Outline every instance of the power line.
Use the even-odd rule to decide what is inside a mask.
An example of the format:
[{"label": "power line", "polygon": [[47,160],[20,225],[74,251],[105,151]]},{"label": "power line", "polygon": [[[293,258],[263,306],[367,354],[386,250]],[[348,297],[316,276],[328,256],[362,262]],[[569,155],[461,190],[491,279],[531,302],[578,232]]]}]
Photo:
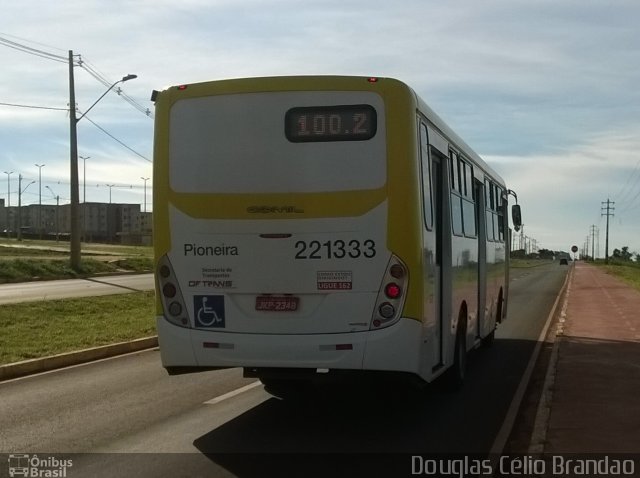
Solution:
[{"label": "power line", "polygon": [[638,191],[634,197],[630,200],[629,199],[628,203],[627,207],[626,207],[620,211],[622,213],[634,208],[636,199],[638,199],[639,196],[640,198],[640,191]]},{"label": "power line", "polygon": [[87,120],[104,133],[118,143],[141,158],[150,163],[153,161],[133,149],[107,131],[102,127],[96,123],[87,116],[84,116]]},{"label": "power line", "polygon": [[65,57],[38,49],[27,46],[10,40],[6,38],[0,37],[0,44],[19,51],[53,61],[64,63],[67,63],[68,61]]},{"label": "power line", "polygon": [[[113,83],[101,73],[87,60],[80,55],[78,63],[83,69],[98,81],[107,87],[110,87]],[[150,109],[140,104],[122,90],[122,88],[118,87],[114,91],[132,106],[147,116],[153,119],[153,115]]]},{"label": "power line", "polygon": [[0,35],[23,41],[24,42],[30,43],[51,49],[60,51],[61,52],[66,53],[67,50],[58,47],[43,43],[38,42],[20,37],[15,35],[9,34],[0,31]]},{"label": "power line", "polygon": [[[0,44],[19,51],[46,59],[62,63],[68,64],[69,60],[66,57],[28,46],[8,39],[0,36]],[[112,86],[113,82],[108,79],[103,75],[85,59],[78,55],[78,60],[74,60],[74,64],[81,67],[106,87]],[[153,119],[153,115],[150,109],[145,107],[124,92],[120,87],[115,90],[117,94],[139,111]]]},{"label": "power line", "polygon": [[0,102],[0,105],[5,106],[18,107],[22,108],[37,109],[50,110],[65,111],[69,111],[69,109],[67,108],[48,107],[31,105],[27,105],[8,103]]}]

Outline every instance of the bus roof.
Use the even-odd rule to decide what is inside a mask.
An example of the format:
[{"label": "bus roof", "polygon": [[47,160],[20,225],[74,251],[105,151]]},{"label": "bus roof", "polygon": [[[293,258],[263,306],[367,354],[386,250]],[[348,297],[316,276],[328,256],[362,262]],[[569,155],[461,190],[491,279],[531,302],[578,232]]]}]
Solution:
[{"label": "bus roof", "polygon": [[181,96],[198,96],[210,91],[215,84],[217,94],[264,91],[299,91],[310,88],[315,89],[325,89],[329,83],[332,88],[339,88],[343,90],[355,90],[362,89],[358,82],[365,80],[371,84],[392,82],[401,88],[406,88],[414,97],[419,111],[428,119],[432,126],[454,146],[472,160],[487,174],[504,187],[505,183],[499,174],[492,168],[430,108],[424,100],[408,85],[402,81],[391,77],[342,76],[324,75],[254,77],[218,80],[170,86],[162,92],[153,91],[152,101],[156,101],[159,93],[165,94],[182,92]]}]

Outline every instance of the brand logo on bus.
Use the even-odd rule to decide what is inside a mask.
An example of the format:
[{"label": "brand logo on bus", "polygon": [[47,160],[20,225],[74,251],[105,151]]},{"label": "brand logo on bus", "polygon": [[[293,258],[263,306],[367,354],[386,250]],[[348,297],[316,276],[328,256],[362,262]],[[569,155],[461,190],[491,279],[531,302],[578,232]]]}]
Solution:
[{"label": "brand logo on bus", "polygon": [[293,213],[296,214],[305,213],[304,209],[301,209],[295,206],[272,206],[260,205],[258,206],[251,206],[246,209],[248,213],[257,214],[265,214],[280,213],[289,214]]}]

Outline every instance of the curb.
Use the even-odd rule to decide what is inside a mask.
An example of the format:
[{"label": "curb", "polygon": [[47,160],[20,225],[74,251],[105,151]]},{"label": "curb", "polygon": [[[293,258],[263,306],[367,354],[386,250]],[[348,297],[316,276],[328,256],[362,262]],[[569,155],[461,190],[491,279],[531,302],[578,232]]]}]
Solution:
[{"label": "curb", "polygon": [[553,342],[551,354],[547,368],[540,398],[534,420],[533,428],[528,449],[528,454],[533,455],[540,455],[544,453],[551,411],[555,381],[559,356],[559,350],[561,343],[567,314],[566,314],[571,292],[571,287],[575,270],[575,261],[574,264],[569,272],[562,307],[555,332],[551,338]]},{"label": "curb", "polygon": [[558,306],[570,283],[570,273],[568,273],[544,324],[528,363],[512,399],[501,427],[497,434],[489,453],[492,458],[492,465],[495,469],[499,456],[503,454],[506,445],[512,432],[526,392],[539,357],[542,346],[545,341],[552,323],[558,312]]},{"label": "curb", "polygon": [[79,351],[64,353],[52,356],[39,358],[3,365],[0,366],[0,382],[6,380],[80,364],[111,357],[153,348],[158,346],[158,340],[157,336],[152,336],[131,341],[96,347]]}]

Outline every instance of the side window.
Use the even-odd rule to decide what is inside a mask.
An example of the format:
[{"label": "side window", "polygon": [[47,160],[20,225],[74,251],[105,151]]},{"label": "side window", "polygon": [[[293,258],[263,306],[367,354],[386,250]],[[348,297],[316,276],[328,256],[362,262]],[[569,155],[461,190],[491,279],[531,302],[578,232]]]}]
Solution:
[{"label": "side window", "polygon": [[460,181],[459,168],[460,166],[457,153],[451,150],[449,154],[450,158],[450,170],[451,182],[450,198],[451,206],[452,226],[453,234],[459,236],[464,235],[463,226],[462,204],[462,200],[459,193],[460,187]]},{"label": "side window", "polygon": [[492,207],[494,196],[493,187],[493,183],[488,180],[485,180],[485,208],[486,226],[486,230],[487,240],[492,242],[495,241],[493,220],[494,216],[492,211]]},{"label": "side window", "polygon": [[462,199],[455,191],[451,191],[451,204],[452,222],[453,234],[459,236],[463,236],[463,224]]},{"label": "side window", "polygon": [[422,177],[423,199],[424,220],[426,228],[431,230],[433,226],[432,190],[431,173],[431,163],[429,153],[429,148],[426,124],[420,123],[420,148]]},{"label": "side window", "polygon": [[504,192],[502,188],[496,186],[497,200],[497,215],[496,219],[498,230],[498,236],[495,237],[501,242],[504,242],[505,238],[504,205],[503,196]]},{"label": "side window", "polygon": [[491,199],[491,184],[489,180],[485,179],[485,189],[484,187],[485,193],[485,207],[486,209],[490,209]]},{"label": "side window", "polygon": [[505,242],[505,202],[503,198],[504,190],[492,181],[485,179],[486,217],[487,240],[492,241]]},{"label": "side window", "polygon": [[451,190],[459,191],[460,189],[459,173],[458,168],[459,167],[458,162],[458,156],[454,151],[450,151],[450,162],[451,184]]},{"label": "side window", "polygon": [[476,224],[476,219],[475,206],[473,198],[473,170],[472,165],[464,161],[460,160],[460,165],[462,193],[462,206],[464,235],[468,237],[476,237],[477,233]]},{"label": "side window", "polygon": [[493,221],[494,229],[493,237],[495,241],[500,241],[499,225],[497,212],[498,208],[498,199],[499,201],[498,192],[498,187],[492,183],[492,197],[493,201],[492,206]]},{"label": "side window", "polygon": [[466,191],[465,194],[469,199],[473,200],[474,196],[473,179],[474,179],[473,168],[470,164],[466,164],[465,172],[466,170],[465,179],[465,187]]}]

